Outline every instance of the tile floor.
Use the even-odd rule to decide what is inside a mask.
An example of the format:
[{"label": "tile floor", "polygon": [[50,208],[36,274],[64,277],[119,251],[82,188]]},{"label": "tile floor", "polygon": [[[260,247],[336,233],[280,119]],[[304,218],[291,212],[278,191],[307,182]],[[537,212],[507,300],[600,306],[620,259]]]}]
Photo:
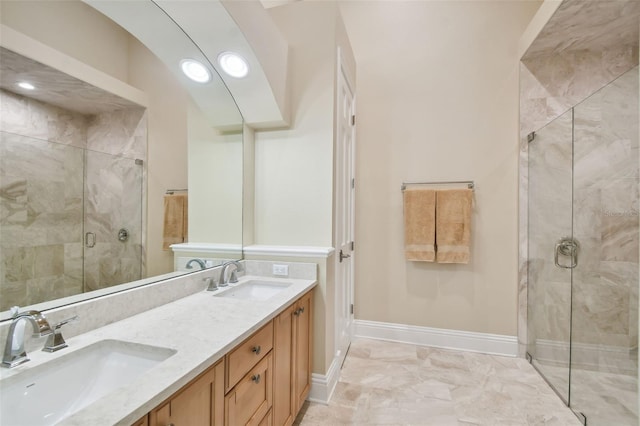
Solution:
[{"label": "tile floor", "polygon": [[426,425],[440,426],[489,425],[493,426],[532,425],[581,426],[579,420],[561,401],[548,385],[526,360],[522,359],[440,349],[365,339],[358,339],[353,342],[341,373],[341,377],[329,405],[306,403],[294,424],[302,426],[331,425]]},{"label": "tile floor", "polygon": [[[571,405],[576,411],[584,413],[587,417],[587,423],[591,426],[638,426],[638,381],[636,376],[572,368],[571,373]],[[566,391],[569,386],[569,369],[544,364],[539,366],[551,383]]]}]

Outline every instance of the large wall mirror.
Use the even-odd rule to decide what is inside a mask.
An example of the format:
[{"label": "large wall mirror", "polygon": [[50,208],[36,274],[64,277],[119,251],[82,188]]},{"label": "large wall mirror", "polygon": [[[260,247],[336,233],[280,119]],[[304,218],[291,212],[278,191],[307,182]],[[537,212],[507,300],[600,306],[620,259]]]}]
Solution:
[{"label": "large wall mirror", "polygon": [[[0,2],[0,117],[0,319],[10,318],[9,307],[47,309],[189,272],[183,265],[191,256],[203,259],[208,267],[242,256],[243,142],[243,119],[232,97],[207,57],[172,16],[182,2],[65,0],[61,1],[16,0]],[[185,60],[195,60],[205,68],[196,71],[203,81],[193,81],[183,73]],[[171,244],[187,243],[193,248],[174,256]]]}]

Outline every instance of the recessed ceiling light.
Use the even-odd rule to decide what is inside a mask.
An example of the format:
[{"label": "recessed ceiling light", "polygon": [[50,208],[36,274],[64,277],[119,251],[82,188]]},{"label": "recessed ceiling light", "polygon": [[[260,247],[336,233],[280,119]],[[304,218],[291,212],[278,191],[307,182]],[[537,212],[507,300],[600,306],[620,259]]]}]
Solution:
[{"label": "recessed ceiling light", "polygon": [[181,68],[183,72],[187,77],[196,82],[201,83],[208,83],[211,79],[211,73],[207,67],[200,62],[192,59],[183,59],[180,63]]},{"label": "recessed ceiling light", "polygon": [[248,74],[249,70],[248,64],[245,59],[241,56],[233,52],[222,52],[218,57],[218,61],[224,72],[233,77],[239,78],[243,78]]},{"label": "recessed ceiling light", "polygon": [[28,82],[24,81],[23,82],[19,82],[17,85],[21,88],[28,90],[34,90],[35,88],[35,86]]}]

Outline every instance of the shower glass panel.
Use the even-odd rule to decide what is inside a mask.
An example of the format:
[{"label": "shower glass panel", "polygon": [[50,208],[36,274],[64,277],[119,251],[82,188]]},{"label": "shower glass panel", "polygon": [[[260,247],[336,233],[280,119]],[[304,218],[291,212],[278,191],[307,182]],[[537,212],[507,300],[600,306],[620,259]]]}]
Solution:
[{"label": "shower glass panel", "polygon": [[141,279],[142,275],[142,163],[137,163],[135,159],[86,150],[85,154],[86,164],[85,170],[84,247],[84,257],[85,261],[84,274],[85,291],[91,291]]},{"label": "shower glass panel", "polygon": [[6,310],[15,305],[25,306],[82,292],[83,284],[82,244],[83,186],[83,149],[77,147],[10,133],[2,131],[0,135],[0,310]]},{"label": "shower glass panel", "polygon": [[580,264],[574,269],[573,288],[571,378],[570,403],[573,410],[584,414],[589,425],[599,426],[618,425],[638,425],[638,396],[637,389],[638,367],[638,329],[639,213],[638,100],[638,67],[603,88],[574,108],[574,235],[581,245]]},{"label": "shower glass panel", "polygon": [[570,266],[572,260],[559,252],[559,241],[564,238],[570,239],[572,235],[572,111],[569,111],[535,133],[535,138],[529,145],[529,201],[528,326],[528,353],[533,364],[565,401],[569,400],[571,316],[571,291],[572,269],[556,266],[556,260],[560,266]]},{"label": "shower glass panel", "polygon": [[2,131],[0,135],[0,310],[4,311],[15,305],[25,306],[140,279],[143,271],[142,246],[143,166],[133,159],[95,152],[71,145],[43,140]]},{"label": "shower glass panel", "polygon": [[572,409],[581,414],[589,426],[638,425],[638,329],[640,212],[639,109],[639,75],[637,67],[609,84],[539,131],[529,145],[528,352],[531,362]]}]

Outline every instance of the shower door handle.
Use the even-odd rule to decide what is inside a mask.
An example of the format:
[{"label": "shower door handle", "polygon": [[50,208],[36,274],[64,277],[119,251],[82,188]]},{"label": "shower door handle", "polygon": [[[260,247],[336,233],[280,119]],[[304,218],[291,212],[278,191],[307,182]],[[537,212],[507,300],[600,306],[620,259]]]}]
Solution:
[{"label": "shower door handle", "polygon": [[85,235],[85,246],[89,248],[91,248],[95,246],[96,241],[96,237],[95,233],[89,232],[88,231]]},{"label": "shower door handle", "polygon": [[[557,242],[555,246],[554,256],[555,266],[566,269],[572,269],[576,267],[578,263],[578,259],[579,243],[575,239],[568,237],[564,237]],[[560,263],[559,258],[560,255],[571,257],[571,261],[570,265],[564,265]]]}]

